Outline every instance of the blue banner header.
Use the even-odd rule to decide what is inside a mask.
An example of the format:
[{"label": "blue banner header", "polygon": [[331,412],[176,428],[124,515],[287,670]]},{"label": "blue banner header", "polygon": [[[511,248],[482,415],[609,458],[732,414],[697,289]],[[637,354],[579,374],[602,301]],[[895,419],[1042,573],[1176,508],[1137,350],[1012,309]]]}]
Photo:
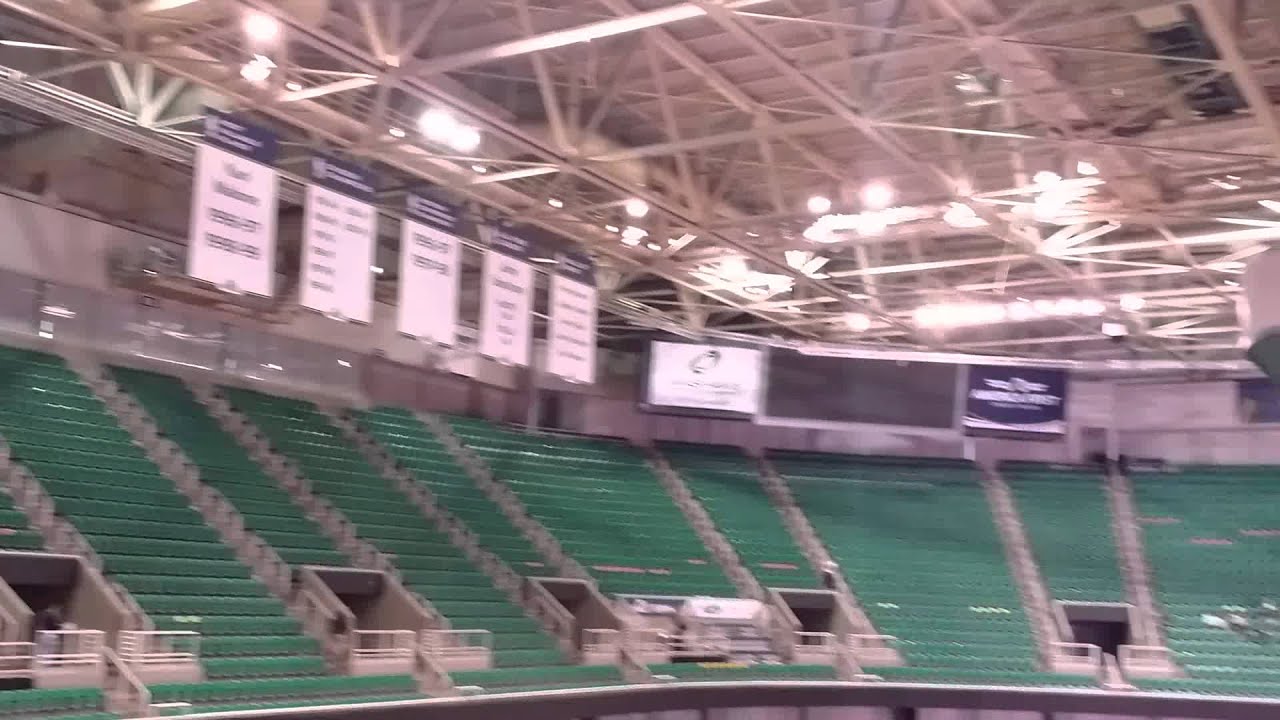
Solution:
[{"label": "blue banner header", "polygon": [[1066,432],[1065,412],[1066,404],[1067,376],[1065,370],[1012,367],[970,366],[964,429],[981,433],[1016,433],[1061,434]]},{"label": "blue banner header", "polygon": [[406,216],[411,220],[457,235],[461,235],[462,216],[461,209],[453,203],[408,192],[406,196],[406,204],[405,208]]},{"label": "blue banner header", "polygon": [[594,263],[590,257],[583,253],[566,251],[559,254],[556,270],[557,274],[580,283],[594,287],[596,286],[595,268]]},{"label": "blue banner header", "polygon": [[203,142],[207,144],[265,165],[274,165],[278,157],[278,139],[275,133],[267,129],[246,123],[232,115],[206,108]]},{"label": "blue banner header", "polygon": [[317,154],[311,157],[311,182],[316,185],[364,202],[373,203],[375,198],[375,178],[368,168],[337,159],[330,156]]},{"label": "blue banner header", "polygon": [[532,241],[507,229],[496,227],[492,229],[490,241],[490,249],[512,258],[527,262],[535,253]]}]

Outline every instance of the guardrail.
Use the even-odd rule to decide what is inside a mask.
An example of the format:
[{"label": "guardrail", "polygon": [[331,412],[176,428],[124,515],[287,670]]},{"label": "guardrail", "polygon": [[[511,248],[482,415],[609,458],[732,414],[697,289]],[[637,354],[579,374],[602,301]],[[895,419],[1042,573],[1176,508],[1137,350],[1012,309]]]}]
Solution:
[{"label": "guardrail", "polygon": [[53,631],[37,631],[34,645],[37,664],[64,668],[75,666],[93,666],[102,664],[102,651],[105,646],[105,632],[97,630],[57,630]]},{"label": "guardrail", "polygon": [[1051,647],[1056,662],[1077,663],[1087,666],[1095,676],[1102,672],[1103,665],[1102,652],[1099,646],[1087,643],[1067,642],[1052,642]]},{"label": "guardrail", "polygon": [[866,649],[873,649],[892,648],[896,646],[898,639],[896,636],[884,634],[850,634],[846,636],[848,647],[853,650]]},{"label": "guardrail", "polygon": [[493,637],[491,631],[480,629],[452,629],[450,630],[422,630],[420,643],[423,651],[428,655],[434,657],[452,657],[492,653]]},{"label": "guardrail", "polygon": [[200,633],[192,631],[123,631],[119,633],[118,652],[121,661],[129,665],[143,665],[199,662]]},{"label": "guardrail", "polygon": [[35,657],[34,642],[0,642],[0,678],[8,679],[13,678],[32,678],[34,673],[33,666]]},{"label": "guardrail", "polygon": [[622,648],[624,636],[621,630],[606,628],[594,628],[582,630],[582,648],[585,653],[616,653]]},{"label": "guardrail", "polygon": [[411,630],[355,630],[350,633],[351,642],[350,651],[351,659],[379,659],[410,658],[415,653],[417,645],[417,634]]}]

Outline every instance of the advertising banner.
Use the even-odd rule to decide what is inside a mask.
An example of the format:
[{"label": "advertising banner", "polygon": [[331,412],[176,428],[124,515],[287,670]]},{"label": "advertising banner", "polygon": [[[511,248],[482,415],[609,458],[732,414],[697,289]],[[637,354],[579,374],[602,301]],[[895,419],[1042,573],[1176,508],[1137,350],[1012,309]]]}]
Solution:
[{"label": "advertising banner", "polygon": [[459,276],[462,246],[460,235],[460,210],[451,203],[410,193],[407,197],[405,218],[402,223],[397,324],[400,333],[441,345],[451,346],[457,343]]},{"label": "advertising banner", "polygon": [[647,401],[651,405],[755,414],[759,408],[763,353],[759,349],[655,341],[651,345]]},{"label": "advertising banner", "polygon": [[970,366],[966,402],[966,412],[963,425],[966,431],[982,433],[1009,433],[1063,434],[1066,430],[1065,410],[1066,406],[1067,374],[1064,370],[1014,367]]},{"label": "advertising banner", "polygon": [[532,334],[532,316],[535,274],[528,260],[532,253],[530,240],[505,229],[492,228],[490,232],[490,245],[483,262],[479,350],[482,355],[504,364],[525,366],[529,364]]},{"label": "advertising banner", "polygon": [[193,181],[193,194],[187,272],[191,277],[212,283],[227,290],[266,296],[273,295],[278,182],[278,174],[273,166],[278,156],[278,139],[271,131],[245,123],[229,115],[209,109],[205,118],[203,142],[196,148]]},{"label": "advertising banner", "polygon": [[549,307],[550,305],[546,371],[574,383],[592,384],[595,379],[597,317],[597,294],[594,265],[590,258],[580,253],[562,253],[550,282]]},{"label": "advertising banner", "polygon": [[306,190],[303,230],[304,251],[302,265],[301,304],[305,307],[344,319],[366,323],[371,322],[374,278],[372,270],[377,230],[377,214],[374,205],[374,179],[369,169],[317,154],[311,160],[311,181]]}]

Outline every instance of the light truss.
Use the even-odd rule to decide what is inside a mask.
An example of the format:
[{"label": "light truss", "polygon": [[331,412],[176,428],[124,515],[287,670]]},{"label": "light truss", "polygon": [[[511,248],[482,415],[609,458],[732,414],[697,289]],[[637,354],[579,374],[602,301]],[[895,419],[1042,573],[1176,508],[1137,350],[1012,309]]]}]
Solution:
[{"label": "light truss", "polygon": [[[638,327],[696,335],[744,333],[793,341],[874,342],[936,351],[976,349],[1060,358],[1121,353],[1179,361],[1236,358],[1233,267],[1280,239],[1279,218],[1256,201],[1280,198],[1280,131],[1276,119],[1272,12],[1238,18],[1220,0],[1035,0],[1002,17],[990,0],[896,0],[880,3],[835,3],[828,0],[713,0],[636,4],[628,0],[581,0],[555,9],[520,0],[497,2],[331,0],[320,22],[292,14],[290,3],[249,0],[169,6],[134,2],[108,17],[87,1],[0,0],[0,97],[169,159],[186,161],[199,113],[185,97],[199,87],[232,108],[260,114],[277,125],[300,152],[318,146],[343,150],[392,172],[398,185],[426,179],[462,198],[584,244],[624,281],[604,293],[609,313]],[[915,329],[911,310],[934,301],[1060,296],[1072,291],[1113,300],[1128,294],[1149,298],[1128,348],[1109,347],[1090,324],[1072,321],[1034,329],[993,328],[991,338],[962,340]],[[857,211],[858,188],[872,178],[894,185],[904,205],[970,204],[987,225],[963,230],[936,218],[895,226],[874,237],[849,233],[830,246],[806,242],[805,197],[823,193],[843,211]],[[1103,184],[1068,233],[994,200],[1043,169],[1070,176],[1081,159],[1100,167]],[[1174,58],[1147,47],[1134,13],[1161,8],[1192,8],[1221,60]],[[483,130],[485,143],[475,155],[450,155],[413,137],[414,119],[427,107],[446,107]],[[280,67],[264,88],[249,86],[237,74],[251,52],[239,36],[239,12],[270,13],[282,22],[281,42],[267,51]],[[763,300],[703,281],[694,274],[709,258],[739,256],[756,271],[788,277],[790,290]],[[1229,77],[1248,106],[1228,115],[1202,118],[1187,107],[1186,94]],[[624,246],[606,227],[630,223],[619,207],[635,196],[654,209],[641,223],[660,250]],[[821,272],[806,274],[785,261],[788,249],[807,249],[828,259]],[[995,78],[989,95],[956,89],[955,75],[973,71]],[[873,318],[871,330],[852,334],[840,319],[852,311]],[[1237,176],[1230,191],[1209,181]],[[184,26],[184,7],[201,20]]]}]

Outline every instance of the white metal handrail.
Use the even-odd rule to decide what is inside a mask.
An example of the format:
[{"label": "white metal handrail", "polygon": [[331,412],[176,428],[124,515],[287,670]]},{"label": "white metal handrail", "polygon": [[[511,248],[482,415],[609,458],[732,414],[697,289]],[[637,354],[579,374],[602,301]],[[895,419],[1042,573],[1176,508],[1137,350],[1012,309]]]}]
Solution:
[{"label": "white metal handrail", "polygon": [[493,645],[493,637],[490,631],[482,629],[451,629],[447,630],[422,630],[420,643],[424,652],[432,656],[447,656],[468,655],[491,652]]},{"label": "white metal handrail", "polygon": [[33,664],[35,656],[34,643],[30,642],[1,642],[0,647],[0,678],[33,678]]},{"label": "white metal handrail", "polygon": [[898,639],[896,636],[884,634],[850,634],[846,636],[848,646],[853,649],[891,648],[896,646]]},{"label": "white metal handrail", "polygon": [[582,631],[582,645],[584,652],[594,653],[615,652],[622,648],[623,634],[620,630],[608,628],[589,628]]},{"label": "white metal handrail", "polygon": [[410,657],[415,653],[417,644],[417,634],[411,630],[355,630],[350,633],[351,639],[351,654],[353,658],[373,659],[406,658]]},{"label": "white metal handrail", "polygon": [[798,647],[803,647],[806,652],[821,651],[830,654],[837,653],[839,646],[836,635],[829,632],[794,631],[793,635]]},{"label": "white metal handrail", "polygon": [[98,630],[53,630],[51,631],[38,631],[35,636],[34,650],[37,663],[44,665],[72,666],[99,665],[102,661],[102,651],[105,646],[105,633]]},{"label": "white metal handrail", "polygon": [[199,661],[200,633],[193,631],[156,631],[123,631],[119,633],[118,652],[120,659],[127,664],[195,663]]},{"label": "white metal handrail", "polygon": [[1131,665],[1139,665],[1148,664],[1164,667],[1172,664],[1173,654],[1168,648],[1160,646],[1122,645],[1118,649],[1118,657],[1121,667],[1125,668]]}]

